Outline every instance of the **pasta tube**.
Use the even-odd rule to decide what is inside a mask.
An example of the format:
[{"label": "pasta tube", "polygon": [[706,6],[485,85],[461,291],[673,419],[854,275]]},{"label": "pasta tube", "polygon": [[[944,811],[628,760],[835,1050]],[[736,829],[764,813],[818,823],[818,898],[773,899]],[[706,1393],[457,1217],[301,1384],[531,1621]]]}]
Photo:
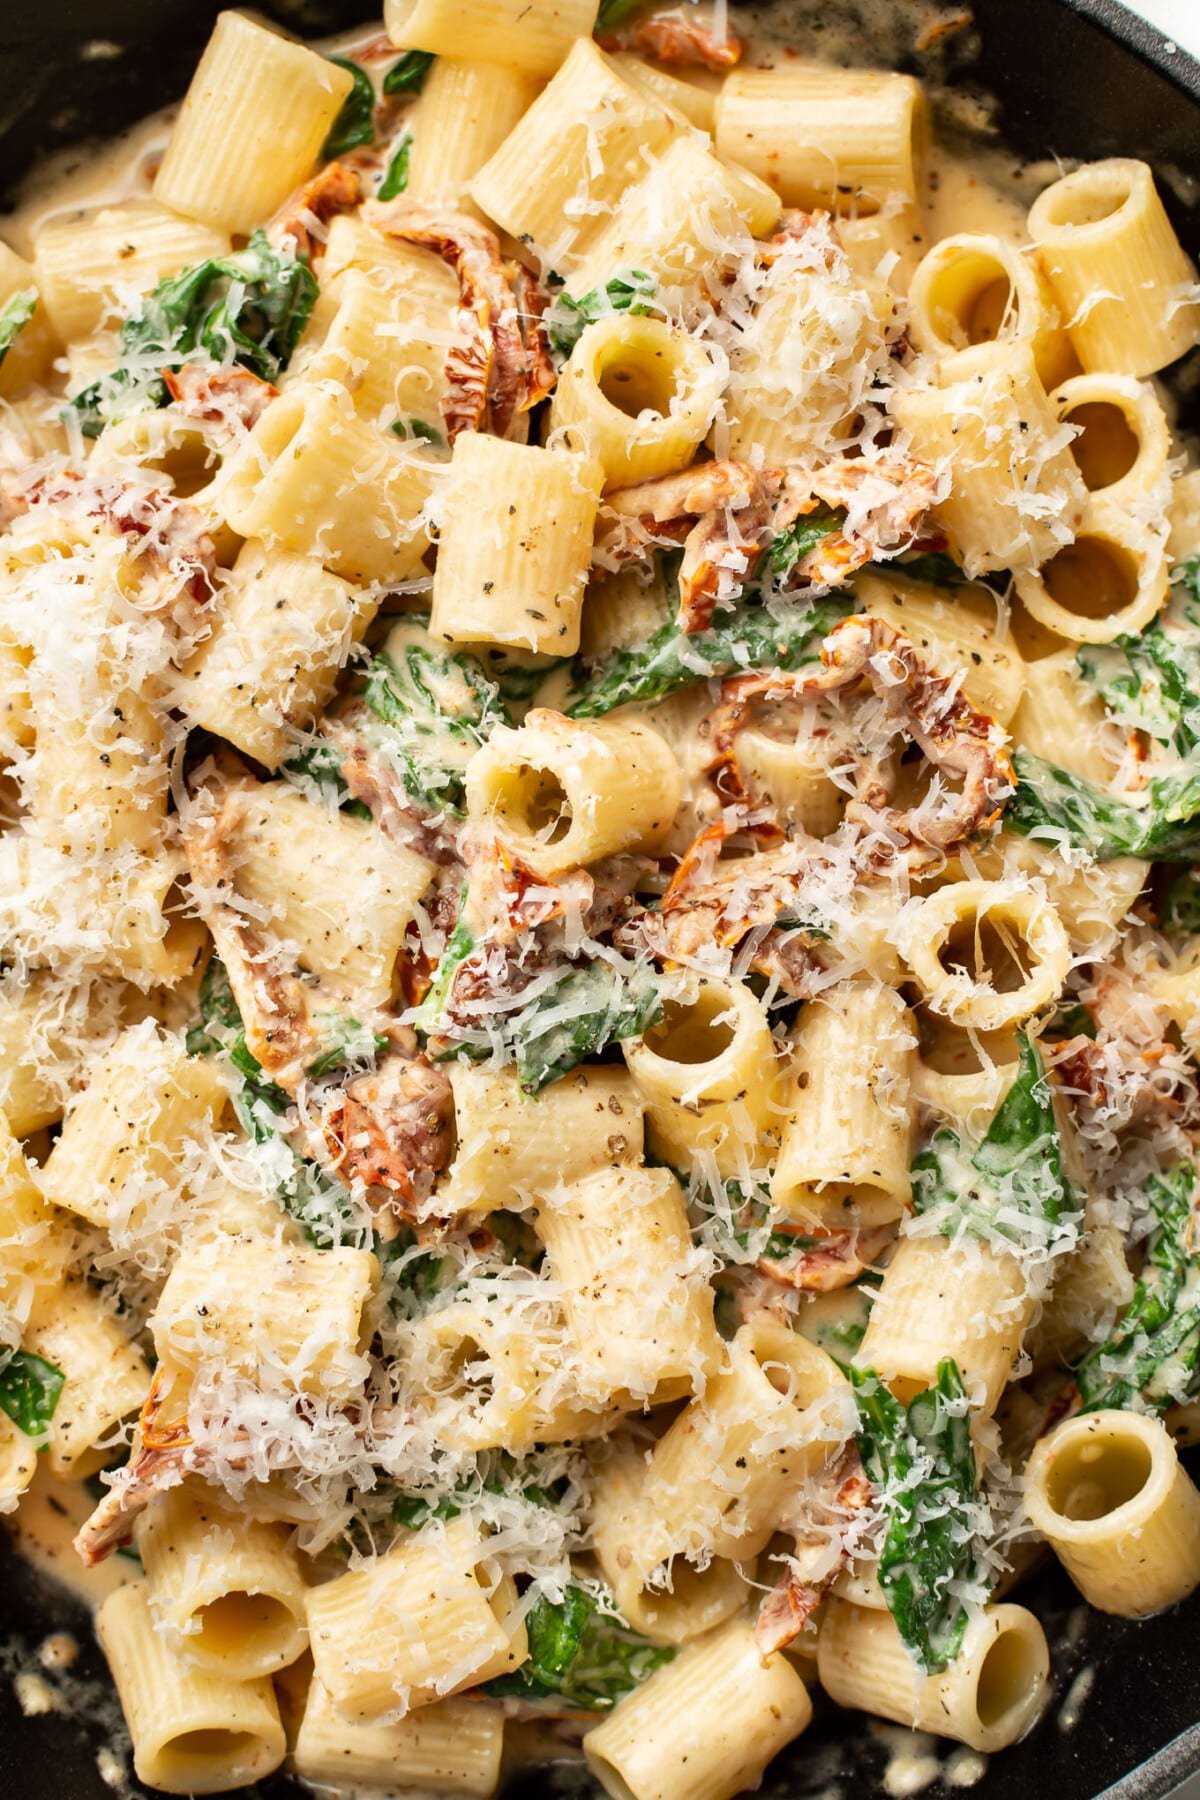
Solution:
[{"label": "pasta tube", "polygon": [[185,1796],[216,1793],[266,1777],[280,1765],[285,1753],[285,1737],[271,1683],[266,1678],[247,1683],[184,1666],[155,1630],[145,1583],[137,1582],[115,1589],[100,1607],[95,1626],[115,1682],[133,1744],[134,1767],[140,1780],[157,1789]]},{"label": "pasta tube", "polygon": [[370,1723],[388,1715],[394,1718],[519,1667],[528,1655],[525,1626],[512,1615],[517,1596],[512,1580],[489,1566],[486,1543],[468,1519],[460,1517],[411,1537],[371,1564],[309,1591],[308,1624],[316,1673],[340,1715],[356,1723]]},{"label": "pasta tube", "polygon": [[1200,342],[1200,301],[1195,296],[1196,270],[1181,247],[1158,194],[1149,164],[1131,159],[1115,158],[1086,165],[1045,188],[1029,212],[1029,230],[1040,252],[1080,362],[1087,371],[1143,377],[1163,369]]},{"label": "pasta tube", "polygon": [[163,207],[231,232],[248,233],[271,217],[313,168],[324,140],[352,86],[352,75],[325,57],[236,11],[222,12],[191,82],[154,183],[154,197]]},{"label": "pasta tube", "polygon": [[573,722],[548,709],[534,709],[519,728],[498,727],[471,760],[466,773],[467,814],[475,823],[490,825],[510,854],[545,879],[629,849],[652,849],[664,839],[679,804],[682,777],[667,743],[647,725],[614,720]]},{"label": "pasta tube", "polygon": [[800,1675],[781,1653],[765,1658],[757,1648],[751,1622],[737,1619],[694,1643],[617,1704],[610,1715],[584,1736],[584,1751],[590,1769],[613,1800],[726,1800],[758,1784],[770,1758],[807,1728],[813,1709]]},{"label": "pasta tube", "polygon": [[562,656],[574,654],[579,647],[580,621],[602,473],[588,457],[505,441],[473,431],[456,438],[440,523],[438,563],[434,580],[431,631],[449,644],[499,644]]},{"label": "pasta tube", "polygon": [[991,1604],[969,1620],[961,1650],[943,1673],[924,1677],[913,1663],[889,1612],[832,1599],[825,1605],[818,1638],[818,1672],[822,1687],[841,1706],[864,1709],[904,1725],[952,1738],[988,1755],[1018,1740],[1037,1717],[1049,1696],[1049,1655],[1044,1632],[1038,1620],[1021,1605]]},{"label": "pasta tube", "polygon": [[710,354],[686,332],[649,317],[617,313],[589,325],[583,332],[559,378],[551,409],[550,428],[568,427],[603,468],[606,487],[628,486],[687,466],[710,428],[720,394],[721,376]]},{"label": "pasta tube", "polygon": [[1033,1524],[1046,1538],[1089,1603],[1103,1611],[1126,1617],[1143,1617],[1187,1596],[1200,1584],[1200,1494],[1179,1463],[1174,1441],[1159,1420],[1137,1413],[1108,1410],[1080,1414],[1058,1426],[1035,1446],[1025,1475],[1025,1507]]},{"label": "pasta tube", "polygon": [[626,1062],[645,1101],[650,1145],[671,1166],[689,1168],[710,1155],[722,1173],[732,1173],[761,1161],[760,1143],[773,1121],[775,1049],[766,1015],[751,991],[740,982],[701,977],[691,995],[666,1002],[663,1019],[640,1039],[630,1039],[622,1045]]}]

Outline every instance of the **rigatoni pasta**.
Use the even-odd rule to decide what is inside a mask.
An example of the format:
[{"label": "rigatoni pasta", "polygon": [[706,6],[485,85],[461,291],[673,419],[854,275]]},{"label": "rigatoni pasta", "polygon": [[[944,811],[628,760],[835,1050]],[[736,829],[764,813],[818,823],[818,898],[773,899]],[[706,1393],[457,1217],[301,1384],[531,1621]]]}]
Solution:
[{"label": "rigatoni pasta", "polygon": [[578,648],[582,599],[602,473],[590,456],[505,442],[472,432],[457,439],[442,505],[438,565],[434,580],[431,621],[433,632],[452,645],[505,645],[557,656],[570,655]]},{"label": "rigatoni pasta", "polygon": [[923,98],[918,82],[899,74],[812,67],[742,71],[727,77],[718,100],[715,133],[719,154],[744,166],[774,187],[787,206],[831,205],[845,211],[877,212],[895,197],[911,199],[917,194],[924,133]]},{"label": "rigatoni pasta", "polygon": [[351,1572],[310,1592],[307,1619],[316,1673],[343,1718],[366,1723],[404,1714],[492,1677],[519,1668],[527,1653],[525,1629],[515,1614],[516,1595],[511,1579],[489,1571],[486,1545],[465,1521],[453,1521],[399,1546],[369,1570]]},{"label": "rigatoni pasta", "polygon": [[286,1741],[270,1681],[243,1682],[183,1668],[156,1634],[143,1583],[132,1583],[110,1594],[98,1614],[97,1631],[114,1676],[133,1743],[134,1766],[140,1779],[168,1793],[189,1794],[218,1792],[231,1781],[241,1784],[271,1774],[283,1760]]},{"label": "rigatoni pasta", "polygon": [[1084,369],[1141,377],[1157,372],[1194,345],[1200,332],[1200,303],[1194,298],[1195,269],[1182,250],[1158,194],[1149,165],[1129,159],[1115,158],[1083,167],[1045,189],[1030,211],[1030,229],[1057,295],[1065,323]]},{"label": "rigatoni pasta", "polygon": [[154,182],[154,199],[173,211],[229,231],[247,232],[270,217],[300,181],[312,172],[324,140],[352,86],[351,74],[313,51],[233,10],[221,15],[188,92]]}]

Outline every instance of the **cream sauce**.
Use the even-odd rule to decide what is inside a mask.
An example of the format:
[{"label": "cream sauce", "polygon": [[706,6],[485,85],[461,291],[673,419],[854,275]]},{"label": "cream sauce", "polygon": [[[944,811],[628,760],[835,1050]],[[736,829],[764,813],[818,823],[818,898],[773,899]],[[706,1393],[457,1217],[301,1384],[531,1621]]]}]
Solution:
[{"label": "cream sauce", "polygon": [[987,1757],[964,1746],[952,1753],[942,1767],[941,1776],[944,1785],[954,1789],[964,1789],[972,1787],[982,1780],[987,1770]]},{"label": "cream sauce", "polygon": [[0,220],[0,234],[20,255],[32,260],[35,237],[49,218],[130,200],[147,198],[177,109],[172,107],[151,115],[110,142],[69,147],[42,162],[18,190],[16,208]]},{"label": "cream sauce", "polygon": [[1057,1715],[1057,1723],[1061,1732],[1068,1733],[1080,1722],[1096,1678],[1095,1666],[1087,1665],[1081,1669],[1070,1684]]},{"label": "cream sauce", "polygon": [[18,1545],[23,1555],[41,1572],[68,1589],[78,1599],[94,1610],[112,1590],[136,1578],[138,1566],[130,1559],[115,1553],[93,1569],[84,1568],[73,1548],[71,1541],[96,1504],[84,1484],[57,1479],[42,1465],[22,1500],[14,1521]]},{"label": "cream sauce", "polygon": [[938,1780],[941,1770],[937,1754],[938,1740],[929,1734],[900,1727],[876,1722],[871,1725],[872,1735],[885,1747],[887,1760],[882,1777],[882,1785],[892,1800],[904,1800],[921,1793]]}]

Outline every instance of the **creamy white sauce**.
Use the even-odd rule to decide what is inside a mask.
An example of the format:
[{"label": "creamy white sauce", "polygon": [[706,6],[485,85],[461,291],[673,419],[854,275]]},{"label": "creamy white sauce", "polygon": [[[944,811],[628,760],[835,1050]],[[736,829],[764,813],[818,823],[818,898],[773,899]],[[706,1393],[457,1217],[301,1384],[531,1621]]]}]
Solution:
[{"label": "creamy white sauce", "polygon": [[1060,1731],[1065,1734],[1073,1730],[1080,1721],[1095,1682],[1096,1668],[1088,1664],[1078,1672],[1067,1691],[1057,1715],[1057,1723]]},{"label": "creamy white sauce", "polygon": [[148,196],[177,109],[172,107],[151,115],[110,142],[69,147],[40,163],[18,190],[16,208],[0,220],[0,235],[21,255],[31,260],[35,236],[49,218]]},{"label": "creamy white sauce", "polygon": [[881,1779],[885,1792],[895,1800],[907,1800],[908,1796],[918,1795],[938,1780],[941,1770],[937,1754],[938,1740],[929,1734],[897,1726],[874,1722],[871,1727],[872,1735],[881,1742],[887,1753],[887,1760]]},{"label": "creamy white sauce", "polygon": [[944,1785],[956,1789],[964,1789],[976,1785],[987,1772],[987,1757],[964,1746],[952,1753],[943,1766],[941,1776]]},{"label": "creamy white sauce", "polygon": [[91,1570],[83,1567],[72,1546],[72,1539],[95,1506],[94,1500],[83,1484],[58,1480],[42,1465],[15,1515],[16,1536],[22,1554],[40,1571],[65,1587],[77,1598],[94,1610],[111,1591],[137,1577],[137,1564],[116,1553]]}]

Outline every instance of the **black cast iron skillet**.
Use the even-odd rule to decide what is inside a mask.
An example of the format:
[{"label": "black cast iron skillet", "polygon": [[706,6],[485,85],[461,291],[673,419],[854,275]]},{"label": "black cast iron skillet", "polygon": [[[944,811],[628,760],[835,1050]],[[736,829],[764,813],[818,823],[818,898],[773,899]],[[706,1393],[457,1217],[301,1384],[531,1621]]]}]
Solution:
[{"label": "black cast iron skillet", "polygon": [[[951,74],[999,100],[1004,140],[1019,157],[1138,155],[1153,163],[1176,224],[1193,255],[1200,254],[1200,67],[1112,0],[971,0],[979,32],[953,46]],[[1200,1598],[1136,1626],[1081,1611],[1074,1591],[1058,1572],[1041,1575],[1018,1595],[1042,1616],[1052,1641],[1057,1697],[1025,1742],[993,1758],[971,1795],[980,1800],[1159,1800],[1200,1767]],[[105,137],[183,92],[221,0],[0,0],[0,196],[46,151],[92,136]],[[96,1704],[108,1691],[103,1661],[81,1609],[16,1558],[0,1533],[0,1638],[33,1646],[53,1628],[74,1628],[84,1649],[73,1673],[83,1683],[83,1704],[67,1714],[25,1718],[16,1704],[0,1653],[0,1800],[113,1800],[95,1758],[107,1738]],[[878,1800],[887,1748],[863,1719],[829,1710],[772,1770],[762,1792],[767,1800]],[[379,0],[256,0],[261,9],[298,31],[314,36],[379,16]],[[822,20],[831,13],[857,18],[872,0],[801,0],[810,10],[806,47],[819,48]],[[567,1789],[554,1774],[518,1777],[520,1800],[544,1800]],[[264,1800],[296,1800],[302,1789],[277,1779],[256,1790]],[[1081,1705],[1063,1703],[1083,1670],[1093,1671],[1090,1690]],[[924,1791],[933,1800],[963,1792],[939,1781]],[[944,1770],[953,1747],[939,1746]]]}]

